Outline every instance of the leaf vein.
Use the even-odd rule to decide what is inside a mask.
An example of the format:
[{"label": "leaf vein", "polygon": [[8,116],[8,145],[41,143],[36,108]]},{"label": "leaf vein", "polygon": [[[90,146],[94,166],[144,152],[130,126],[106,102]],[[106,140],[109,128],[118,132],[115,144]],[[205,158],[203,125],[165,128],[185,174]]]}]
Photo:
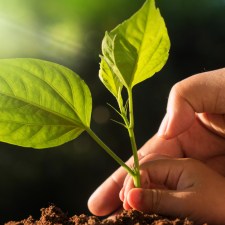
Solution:
[{"label": "leaf vein", "polygon": [[29,103],[27,100],[17,96],[12,96],[8,94],[4,93],[0,91],[0,94],[4,95],[8,97],[13,98],[19,101],[21,101],[29,105],[31,105],[41,109],[44,111],[48,112],[54,115],[64,119],[67,121],[68,121],[73,124],[78,125],[82,125],[83,127],[83,124],[77,123],[76,122],[78,121],[73,120],[70,118],[62,114],[60,114],[55,111],[53,111],[35,103],[30,101]]}]

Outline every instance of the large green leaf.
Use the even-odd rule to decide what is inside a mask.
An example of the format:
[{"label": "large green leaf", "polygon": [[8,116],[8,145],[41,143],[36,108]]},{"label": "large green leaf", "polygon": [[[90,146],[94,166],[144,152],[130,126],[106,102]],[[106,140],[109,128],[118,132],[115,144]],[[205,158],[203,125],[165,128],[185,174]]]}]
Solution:
[{"label": "large green leaf", "polygon": [[141,9],[130,18],[118,26],[108,34],[106,33],[102,43],[103,58],[125,87],[130,88],[150,77],[160,70],[163,67],[167,60],[170,46],[170,41],[164,21],[159,11],[155,6],[155,0],[147,0]]},{"label": "large green leaf", "polygon": [[62,144],[75,138],[84,131],[86,127],[90,127],[90,121],[92,106],[92,101],[90,92],[87,86],[79,76],[72,71],[60,65],[50,62],[33,59],[4,59],[0,61],[0,141],[27,147],[40,148],[44,148],[56,146]]}]

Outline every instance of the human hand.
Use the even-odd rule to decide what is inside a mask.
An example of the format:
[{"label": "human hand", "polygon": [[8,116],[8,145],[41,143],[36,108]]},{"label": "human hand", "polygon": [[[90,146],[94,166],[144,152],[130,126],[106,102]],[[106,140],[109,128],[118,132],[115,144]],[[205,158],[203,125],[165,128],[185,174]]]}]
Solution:
[{"label": "human hand", "polygon": [[[225,106],[225,68],[218,70],[212,71],[192,76],[174,85],[170,93],[167,109],[167,113],[162,123],[158,133],[145,144],[139,151],[139,159],[148,161],[157,154],[163,154],[175,157],[186,157],[198,159],[202,161],[221,174],[225,175]],[[88,204],[89,208],[92,213],[100,216],[109,214],[121,206],[121,202],[118,196],[126,175],[126,172],[120,167],[116,172],[111,175],[94,193],[89,200]],[[133,164],[132,158],[128,162],[129,166]]]},{"label": "human hand", "polygon": [[[172,142],[177,142],[180,148],[176,148],[182,157],[188,157],[198,159],[202,161],[220,173],[225,175],[225,68],[222,69],[208,72],[192,76],[176,84],[171,90],[168,102],[167,111],[162,123],[158,132],[158,136],[171,141]],[[162,150],[155,149],[156,152]]]},{"label": "human hand", "polygon": [[211,169],[201,162],[196,160],[185,158],[187,159],[162,159],[150,161],[145,163],[141,166],[142,188],[134,188],[132,177],[127,176],[125,180],[124,185],[120,192],[120,197],[123,202],[124,209],[128,209],[132,208],[138,210],[148,213],[154,213],[182,218],[183,217],[187,217],[192,220],[197,224],[202,224],[207,222],[209,224],[224,224],[225,218],[224,209],[225,211],[225,179],[223,176]]}]

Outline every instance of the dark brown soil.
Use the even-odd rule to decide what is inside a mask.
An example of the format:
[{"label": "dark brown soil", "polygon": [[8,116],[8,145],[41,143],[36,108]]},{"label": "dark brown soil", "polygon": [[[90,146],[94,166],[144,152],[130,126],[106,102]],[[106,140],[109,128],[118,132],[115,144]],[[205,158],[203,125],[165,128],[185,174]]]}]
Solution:
[{"label": "dark brown soil", "polygon": [[21,221],[15,222],[17,221],[10,221],[4,225],[125,225],[123,224],[130,225],[192,225],[195,224],[187,219],[170,219],[157,215],[151,215],[145,214],[141,212],[133,210],[125,211],[115,217],[115,219],[104,219],[100,220],[99,217],[82,215],[78,216],[74,216],[70,217],[59,208],[53,205],[46,208],[41,209],[41,216],[39,220],[33,219],[31,215],[26,219]]}]

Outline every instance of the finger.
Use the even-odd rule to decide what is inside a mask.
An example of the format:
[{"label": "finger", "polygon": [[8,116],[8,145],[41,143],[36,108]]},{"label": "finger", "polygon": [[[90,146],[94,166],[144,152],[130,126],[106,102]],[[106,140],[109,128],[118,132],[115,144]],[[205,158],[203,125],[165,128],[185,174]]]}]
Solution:
[{"label": "finger", "polygon": [[100,216],[104,216],[109,214],[120,207],[121,206],[121,202],[119,198],[119,193],[122,187],[123,182],[126,175],[126,171],[124,169],[120,168],[109,177],[104,183],[99,186],[96,190],[90,197],[88,201],[88,207],[91,212],[95,215]]},{"label": "finger", "polygon": [[[173,156],[166,154],[159,154],[155,153],[151,153],[145,156],[141,159],[139,161],[139,165],[142,165],[146,163],[147,162],[155,160],[165,159],[169,159],[174,158]],[[142,173],[144,172],[142,171],[141,171]],[[141,181],[144,182],[144,181],[145,180]]]},{"label": "finger", "polygon": [[202,166],[202,165],[203,164],[196,160],[187,158],[169,158],[165,159],[162,159],[146,162],[140,166],[141,170],[145,171],[146,177],[148,177],[150,184],[152,183],[156,185],[162,185],[166,187],[167,189],[178,190],[182,190],[188,187],[194,186],[193,185],[194,179],[198,173],[196,171],[196,167],[197,169],[199,165]]},{"label": "finger", "polygon": [[119,193],[119,197],[122,202],[124,201],[124,186],[120,191]]},{"label": "finger", "polygon": [[120,191],[119,196],[121,201],[124,202],[125,200],[125,193],[124,195],[125,191],[125,190],[127,186],[127,184],[130,178],[130,176],[128,173],[127,176],[125,178],[122,189]]},{"label": "finger", "polygon": [[[127,200],[127,196],[130,190],[134,188],[135,187],[133,177],[132,177],[128,175],[125,182],[124,183],[124,187],[122,188],[122,192],[121,194],[123,195],[121,199],[122,199],[123,203],[123,208],[127,210],[131,208]],[[150,188],[153,186],[150,183],[149,177],[148,177],[147,173],[143,170],[141,170],[140,173],[141,183],[141,187],[144,188]]]},{"label": "finger", "polygon": [[225,113],[225,92],[223,91],[225,87],[225,69],[221,69],[192,76],[174,85],[170,93],[168,103],[166,116],[165,116],[158,132],[158,135],[168,139],[174,137],[183,132],[187,130],[193,123],[196,117],[196,113],[200,113],[204,112],[211,113],[216,113],[218,114]]},{"label": "finger", "polygon": [[[123,191],[124,196],[123,199],[124,197],[123,203],[127,203],[126,202],[126,197],[128,192],[135,187],[134,184],[132,177],[128,176],[127,175],[128,178],[125,184],[124,185],[124,193]],[[124,205],[126,204],[122,204]]]},{"label": "finger", "polygon": [[182,217],[186,215],[190,215],[190,211],[192,210],[192,206],[195,202],[195,196],[193,192],[189,191],[184,192],[180,191],[167,190],[155,189],[144,189],[134,188],[136,189],[131,189],[127,197],[127,201],[130,207],[134,209],[148,213],[154,213],[173,216],[177,216]]}]

